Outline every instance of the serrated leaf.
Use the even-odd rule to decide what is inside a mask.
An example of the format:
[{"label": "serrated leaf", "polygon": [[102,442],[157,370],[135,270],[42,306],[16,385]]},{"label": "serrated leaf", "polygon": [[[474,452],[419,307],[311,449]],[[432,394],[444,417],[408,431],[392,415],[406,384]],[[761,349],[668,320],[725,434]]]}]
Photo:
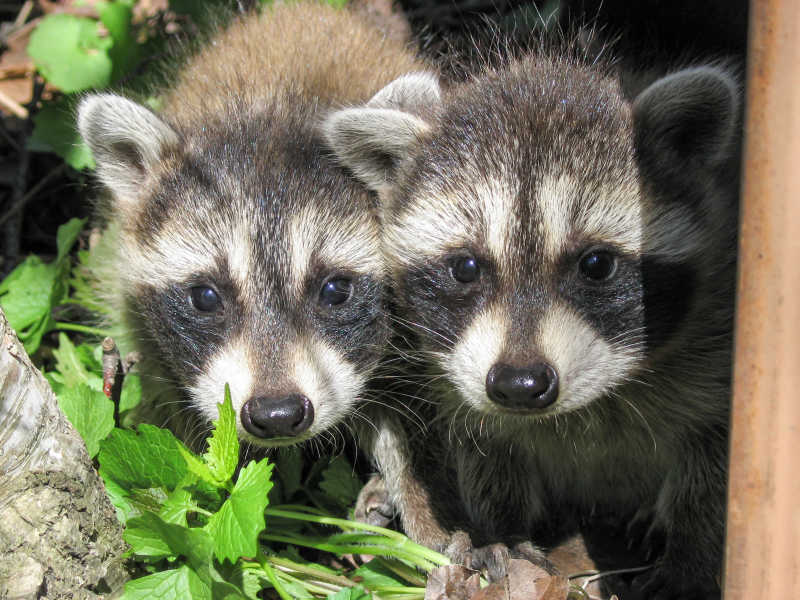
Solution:
[{"label": "serrated leaf", "polygon": [[43,263],[39,257],[31,255],[15,268],[0,284],[0,304],[12,328],[16,330],[28,353],[33,354],[37,348],[44,331],[40,331],[43,326],[45,327],[48,320],[52,321],[50,313],[53,304],[51,298],[56,278],[59,272],[56,265]]},{"label": "serrated leaf", "polygon": [[366,563],[354,571],[353,575],[359,577],[359,581],[366,589],[371,589],[377,586],[407,586],[408,583],[384,566],[380,564],[377,560],[373,560]]},{"label": "serrated leaf", "polygon": [[260,461],[250,463],[240,471],[239,476],[229,498],[225,501],[219,511],[209,518],[206,528],[214,541],[214,553],[219,561],[228,560],[232,562],[243,556],[252,557],[257,553],[257,537],[265,527],[264,512],[268,502],[267,495],[272,485],[270,478],[273,465],[267,463],[267,458]]},{"label": "serrated leaf", "polygon": [[[135,533],[130,540],[125,536],[125,540],[129,543],[134,554],[146,556],[157,556],[144,553],[167,549],[167,554],[160,554],[164,556],[185,557],[188,563],[196,570],[204,570],[211,560],[213,543],[207,532],[201,528],[191,528],[166,522],[155,513],[147,512],[138,517],[129,520],[126,526],[126,531],[132,529]],[[140,542],[141,546],[133,545]]]},{"label": "serrated leaf", "polygon": [[139,375],[134,373],[128,373],[124,378],[120,394],[119,409],[120,413],[133,409],[140,404],[142,395],[141,379]]},{"label": "serrated leaf", "polygon": [[85,221],[73,219],[58,228],[59,245],[59,259],[49,264],[44,264],[38,256],[30,256],[13,270],[0,284],[0,303],[12,327],[16,330],[28,353],[33,354],[38,348],[42,336],[56,326],[51,314],[52,308],[63,301],[67,294],[67,280],[69,272],[69,263],[67,255]]},{"label": "serrated leaf", "polygon": [[190,598],[194,600],[212,600],[211,588],[191,569],[187,566],[183,566],[178,569],[165,571],[127,582],[122,600],[150,600],[156,598],[160,600],[184,600]]},{"label": "serrated leaf", "polygon": [[188,472],[188,468],[178,446],[179,442],[170,431],[142,423],[138,429],[138,435],[130,430],[114,429],[106,440],[101,443],[99,456],[101,477],[112,479],[127,489],[140,488],[162,487],[168,490],[173,490],[180,484]]},{"label": "serrated leaf", "polygon": [[359,478],[355,474],[351,465],[341,457],[336,456],[329,464],[322,474],[322,479],[319,485],[320,489],[324,492],[339,505],[346,508],[352,505],[355,501],[363,485]]},{"label": "serrated leaf", "polygon": [[189,472],[196,476],[201,480],[215,487],[222,487],[220,483],[216,480],[207,464],[200,458],[194,454],[182,444],[176,440],[176,447],[183,458]]},{"label": "serrated leaf", "polygon": [[369,600],[372,596],[360,586],[354,587],[344,587],[334,594],[327,595],[327,600]]},{"label": "serrated leaf", "polygon": [[89,453],[91,459],[98,453],[100,441],[106,438],[114,426],[114,407],[113,402],[100,392],[93,390],[83,383],[70,386],[64,386],[60,388],[58,398],[59,407],[82,437]]},{"label": "serrated leaf", "polygon": [[187,526],[186,513],[193,510],[197,507],[192,499],[191,493],[186,489],[182,488],[178,488],[171,493],[164,502],[159,513],[160,516],[165,522],[183,526]]},{"label": "serrated leaf", "polygon": [[86,219],[73,218],[58,227],[56,238],[57,240],[57,255],[56,262],[59,263],[65,258],[72,248],[86,222]]},{"label": "serrated leaf", "polygon": [[113,506],[115,507],[118,520],[124,524],[131,518],[139,514],[129,499],[127,491],[117,483],[110,479],[105,479],[104,484],[107,494]]},{"label": "serrated leaf", "polygon": [[212,476],[220,485],[228,482],[232,477],[238,464],[239,450],[239,442],[236,427],[236,415],[232,406],[229,386],[226,383],[224,403],[218,405],[219,418],[213,422],[214,430],[208,441],[208,450],[204,455],[204,459],[210,470]]},{"label": "serrated leaf", "polygon": [[112,70],[112,63],[107,51],[113,43],[111,38],[100,38],[98,22],[92,19],[61,13],[47,15],[40,23],[31,36],[27,51],[45,79],[65,92],[73,92],[103,87],[109,84]]},{"label": "serrated leaf", "polygon": [[70,387],[82,384],[97,392],[102,392],[102,376],[96,372],[92,372],[91,368],[96,368],[100,366],[95,364],[89,345],[83,345],[81,350],[75,347],[65,333],[59,333],[59,347],[53,350],[53,354],[56,359],[55,368],[59,376],[56,380],[65,386]]},{"label": "serrated leaf", "polygon": [[87,168],[92,169],[95,165],[90,149],[83,141],[78,132],[75,125],[74,114],[70,104],[63,98],[55,102],[48,102],[33,117],[34,129],[26,144],[28,149],[35,152],[52,152],[59,156],[74,169],[79,170]]}]

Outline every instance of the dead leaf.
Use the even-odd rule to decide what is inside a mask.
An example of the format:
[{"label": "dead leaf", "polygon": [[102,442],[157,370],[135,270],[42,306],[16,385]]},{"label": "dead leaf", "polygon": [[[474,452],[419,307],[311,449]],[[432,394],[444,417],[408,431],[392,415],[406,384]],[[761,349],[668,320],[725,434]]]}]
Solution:
[{"label": "dead leaf", "polygon": [[480,578],[478,573],[459,565],[446,565],[434,569],[429,575],[425,593],[424,600],[469,600],[474,597],[480,586]]},{"label": "dead leaf", "polygon": [[566,600],[569,587],[568,581],[565,577],[549,575],[544,569],[526,560],[520,559],[512,559],[509,563],[507,575],[503,580],[492,584],[476,593],[470,600]]}]

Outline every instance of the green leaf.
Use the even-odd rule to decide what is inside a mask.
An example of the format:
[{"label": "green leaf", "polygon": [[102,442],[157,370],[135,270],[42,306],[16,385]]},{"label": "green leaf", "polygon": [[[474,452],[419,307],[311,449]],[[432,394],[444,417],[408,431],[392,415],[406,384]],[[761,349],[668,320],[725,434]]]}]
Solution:
[{"label": "green leaf", "polygon": [[257,537],[265,527],[264,512],[268,502],[267,495],[272,485],[270,478],[272,466],[267,464],[267,458],[260,461],[250,463],[240,471],[239,476],[230,496],[223,504],[219,511],[210,518],[206,528],[214,541],[214,552],[219,561],[228,560],[232,562],[243,556],[254,557],[257,552]]},{"label": "green leaf", "polygon": [[178,569],[165,571],[127,582],[122,600],[150,600],[154,599],[165,600],[212,600],[211,588],[191,569],[187,566],[183,566]]},{"label": "green leaf", "polygon": [[344,587],[334,594],[327,595],[327,600],[369,600],[372,596],[360,586],[354,587]]},{"label": "green leaf", "polygon": [[72,218],[67,222],[58,227],[56,239],[57,239],[57,257],[56,262],[59,263],[64,260],[72,248],[84,226],[87,219]]},{"label": "green leaf", "polygon": [[185,557],[187,561],[195,570],[205,571],[212,557],[213,542],[206,531],[201,528],[191,528],[166,522],[155,513],[147,512],[138,517],[129,520],[126,526],[126,531],[134,531],[131,536],[124,535],[125,540],[131,545],[131,549],[134,554],[142,556],[159,557],[169,556],[178,557]]},{"label": "green leaf", "polygon": [[139,405],[141,401],[142,393],[141,379],[139,375],[134,373],[129,373],[125,375],[120,395],[119,410],[121,413],[132,409]]},{"label": "green leaf", "polygon": [[179,488],[171,493],[164,502],[159,514],[165,522],[183,526],[187,526],[187,521],[186,516],[187,512],[196,510],[196,506],[192,499],[191,493],[187,489]]},{"label": "green leaf", "polygon": [[101,443],[99,458],[101,475],[105,478],[110,478],[128,489],[137,488],[163,487],[168,490],[173,490],[180,484],[189,471],[179,448],[180,443],[171,432],[151,425],[143,424],[138,427],[138,435],[130,430],[114,429],[106,440]]},{"label": "green leaf", "polygon": [[37,68],[48,81],[65,92],[73,92],[102,87],[109,85],[112,69],[112,62],[108,55],[108,50],[113,42],[111,38],[101,38],[98,33],[99,29],[97,20],[62,13],[46,15],[31,36],[27,51],[33,60]]},{"label": "green leaf", "polygon": [[132,3],[121,1],[114,2],[100,2],[96,4],[101,21],[108,30],[113,40],[113,45],[108,52],[113,64],[111,80],[115,82],[128,73],[134,65],[140,54],[140,47],[136,42],[134,30],[131,26],[133,13]]},{"label": "green leaf", "polygon": [[114,426],[114,404],[103,393],[93,390],[82,382],[71,386],[64,386],[60,388],[58,398],[59,407],[82,437],[86,445],[91,459],[98,453],[100,441],[106,438]]},{"label": "green leaf", "polygon": [[53,354],[56,359],[55,369],[57,373],[53,375],[54,380],[69,388],[80,384],[85,385],[97,392],[102,392],[103,384],[102,376],[93,370],[101,367],[96,364],[90,347],[85,344],[80,346],[80,350],[74,346],[67,335],[62,332],[59,336],[59,347],[53,350]]},{"label": "green leaf", "polygon": [[110,479],[104,479],[104,483],[107,494],[112,504],[116,510],[118,520],[124,524],[132,517],[140,514],[134,507],[128,496],[127,492],[124,488],[114,481]]},{"label": "green leaf", "polygon": [[45,265],[38,256],[30,256],[13,270],[0,284],[0,303],[12,327],[16,330],[28,353],[33,354],[38,347],[42,336],[56,326],[51,314],[52,308],[63,301],[67,294],[67,280],[70,266],[67,254],[73,244],[84,222],[76,218],[59,227],[59,259],[52,263]]},{"label": "green leaf", "polygon": [[214,430],[208,441],[208,450],[204,455],[204,459],[210,470],[212,476],[220,485],[228,482],[232,477],[238,464],[239,452],[239,443],[236,428],[236,415],[232,406],[229,386],[226,383],[224,403],[218,404],[219,418],[213,422]]},{"label": "green leaf", "polygon": [[189,471],[203,481],[215,488],[223,487],[215,478],[207,464],[197,456],[189,450],[181,443],[176,440],[178,450],[184,460]]},{"label": "green leaf", "polygon": [[406,586],[409,584],[376,560],[371,560],[354,571],[353,576],[360,577],[359,581],[366,589],[371,589],[377,586]]},{"label": "green leaf", "polygon": [[323,472],[321,481],[319,485],[320,489],[324,492],[339,505],[345,508],[351,506],[355,501],[363,485],[359,478],[355,474],[351,465],[341,457],[337,456],[330,462],[328,466]]},{"label": "green leaf", "polygon": [[66,99],[62,98],[54,102],[48,102],[33,117],[34,129],[27,142],[27,149],[36,152],[51,152],[58,155],[73,168],[77,170],[88,168],[92,169],[95,165],[90,149],[83,141],[76,128],[72,106]]}]

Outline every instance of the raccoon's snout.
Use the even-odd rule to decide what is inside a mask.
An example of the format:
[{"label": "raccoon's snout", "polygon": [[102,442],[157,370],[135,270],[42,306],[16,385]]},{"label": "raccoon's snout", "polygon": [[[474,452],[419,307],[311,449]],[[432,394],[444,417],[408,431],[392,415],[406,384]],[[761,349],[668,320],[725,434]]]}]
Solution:
[{"label": "raccoon's snout", "polygon": [[242,425],[247,432],[259,438],[292,437],[301,434],[309,428],[314,419],[314,409],[312,403],[306,396],[295,393],[283,398],[256,397],[251,399],[243,405],[240,414]]},{"label": "raccoon's snout", "polygon": [[486,388],[487,394],[492,401],[504,407],[515,409],[540,409],[548,406],[555,401],[558,395],[558,376],[556,372],[549,364],[539,363],[527,368],[517,368],[499,362],[490,369],[486,379]]}]

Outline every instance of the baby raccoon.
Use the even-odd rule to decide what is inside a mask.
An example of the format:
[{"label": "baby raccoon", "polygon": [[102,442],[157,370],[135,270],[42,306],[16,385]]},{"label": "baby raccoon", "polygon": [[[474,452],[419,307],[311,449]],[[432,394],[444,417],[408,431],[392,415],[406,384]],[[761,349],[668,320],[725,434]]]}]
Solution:
[{"label": "baby raccoon", "polygon": [[[630,101],[609,71],[567,57],[535,53],[442,92],[435,76],[419,73],[398,78],[364,106],[337,111],[325,121],[325,135],[341,162],[379,196],[385,224],[381,242],[394,282],[401,320],[415,330],[431,377],[421,394],[435,407],[424,440],[398,429],[384,431],[373,449],[388,497],[409,535],[458,559],[487,567],[491,577],[502,576],[509,549],[540,560],[541,556],[528,541],[547,547],[576,532],[581,532],[599,569],[653,566],[636,578],[622,598],[718,598],[725,516],[730,360],[736,249],[739,92],[735,76],[722,66],[691,67],[656,80]],[[364,492],[381,492],[379,481]]]},{"label": "baby raccoon", "polygon": [[366,381],[380,357],[387,332],[384,310],[384,264],[379,248],[379,225],[369,193],[340,170],[327,155],[316,127],[322,112],[345,103],[363,102],[398,75],[421,67],[404,43],[390,38],[356,14],[316,2],[283,4],[236,20],[189,60],[166,95],[159,113],[115,94],[87,95],[78,108],[78,129],[95,156],[98,177],[111,194],[105,208],[107,260],[96,272],[114,310],[113,323],[128,336],[128,346],[141,351],[149,418],[164,419],[188,442],[215,417],[228,382],[242,440],[261,446],[286,446],[324,434],[356,409]]}]

